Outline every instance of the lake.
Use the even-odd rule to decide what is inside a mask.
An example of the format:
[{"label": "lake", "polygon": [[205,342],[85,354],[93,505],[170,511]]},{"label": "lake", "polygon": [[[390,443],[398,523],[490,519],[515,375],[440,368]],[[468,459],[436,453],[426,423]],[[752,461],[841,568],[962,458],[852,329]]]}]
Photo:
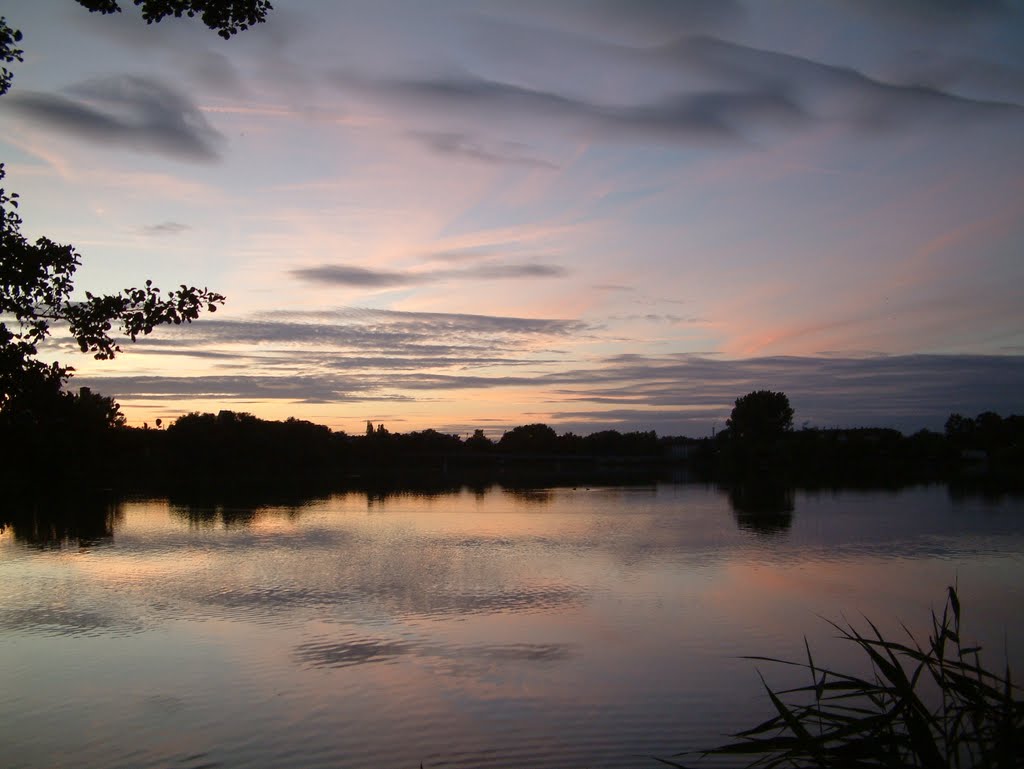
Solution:
[{"label": "lake", "polygon": [[510,490],[498,486],[450,493],[342,493],[311,500],[259,505],[140,499],[97,504],[81,515],[21,516],[0,535],[0,750],[5,768],[285,767],[658,767],[652,758],[721,743],[726,734],[772,715],[757,669],[775,686],[795,682],[793,671],[739,658],[751,654],[803,659],[805,635],[820,662],[861,671],[863,663],[821,618],[859,622],[864,614],[897,636],[901,619],[925,640],[930,608],[942,609],[945,587],[958,579],[967,636],[983,643],[992,668],[1008,660],[1020,677],[1024,663],[1024,499],[952,493],[940,485],[891,491],[779,492],[776,497],[703,485],[668,483],[644,486]]}]

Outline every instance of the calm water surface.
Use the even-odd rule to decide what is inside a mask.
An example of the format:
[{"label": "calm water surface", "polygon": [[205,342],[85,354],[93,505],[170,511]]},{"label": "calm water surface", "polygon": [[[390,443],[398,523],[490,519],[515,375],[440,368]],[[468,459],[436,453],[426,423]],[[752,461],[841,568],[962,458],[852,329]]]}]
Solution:
[{"label": "calm water surface", "polygon": [[[818,616],[857,621],[862,613],[893,631],[901,618],[913,630],[926,628],[929,607],[941,608],[944,587],[958,578],[968,635],[985,644],[991,662],[1024,669],[1024,500],[955,498],[940,486],[887,492],[795,493],[790,514],[750,514],[743,498],[701,485],[662,485],[645,487],[466,492],[430,496],[342,494],[298,505],[249,508],[181,505],[162,498],[112,504],[87,536],[52,541],[45,521],[15,523],[0,534],[0,760],[4,767],[183,767],[488,767],[656,767],[650,758],[704,746],[771,713],[747,653],[800,658],[806,634],[821,661],[858,668]],[[772,684],[792,682],[790,671],[764,668]]]}]

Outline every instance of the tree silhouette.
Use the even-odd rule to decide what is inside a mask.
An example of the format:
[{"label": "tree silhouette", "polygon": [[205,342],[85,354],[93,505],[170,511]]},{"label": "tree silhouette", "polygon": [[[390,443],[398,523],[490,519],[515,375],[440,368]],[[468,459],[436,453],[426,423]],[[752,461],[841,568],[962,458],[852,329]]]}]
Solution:
[{"label": "tree silhouette", "polygon": [[[212,312],[225,300],[220,293],[184,285],[165,294],[148,280],[143,287],[131,287],[112,294],[96,295],[85,291],[85,300],[73,299],[74,275],[82,259],[72,245],[60,244],[43,237],[31,243],[21,233],[22,220],[17,212],[19,196],[0,187],[0,318],[0,416],[5,423],[12,419],[35,421],[43,411],[57,409],[65,396],[61,389],[73,371],[72,367],[38,360],[39,345],[51,334],[51,325],[65,326],[83,352],[92,352],[97,359],[111,359],[120,351],[115,332],[134,341],[160,325],[190,323],[204,310]],[[256,23],[262,23],[272,4],[266,0],[132,0],[149,24],[170,16],[199,16],[204,24],[226,39]],[[5,64],[23,61],[22,34],[0,16],[0,60]],[[77,0],[86,9],[105,14],[120,12],[118,0]],[[0,96],[9,90],[14,75],[4,66],[0,68]],[[0,162],[0,181],[6,174]]]},{"label": "tree silhouette", "polygon": [[788,398],[784,393],[765,390],[752,392],[737,399],[727,424],[733,437],[745,442],[762,443],[773,441],[792,429],[794,412],[790,405]]},{"label": "tree silhouette", "polygon": [[[0,16],[0,58],[5,64],[23,61],[23,50],[14,46],[22,40],[22,33],[9,27],[4,17]],[[0,95],[6,93],[9,89],[13,76],[14,75],[4,65],[0,69]]]},{"label": "tree silhouette", "polygon": [[[160,21],[167,16],[194,18],[197,14],[205,25],[225,39],[258,23],[262,23],[272,6],[269,0],[132,0],[133,4],[141,8],[143,18],[149,24]],[[122,11],[118,0],[77,0],[78,3],[90,11],[105,14],[117,13]]]},{"label": "tree silhouette", "polygon": [[[65,325],[82,352],[92,352],[97,359],[112,359],[121,349],[114,336],[115,331],[134,341],[141,335],[150,334],[157,325],[188,323],[197,318],[202,310],[214,311],[224,300],[223,296],[207,289],[184,286],[165,295],[148,280],[143,288],[131,287],[114,294],[96,295],[86,292],[84,300],[72,300],[75,273],[82,259],[73,246],[55,243],[44,236],[31,243],[21,233],[22,220],[17,213],[18,197],[0,188],[0,313],[6,320],[0,323],[0,412],[14,408],[27,399],[56,395],[73,371],[72,367],[37,360],[38,346],[51,334],[51,324]],[[0,164],[0,180],[5,176]]]},{"label": "tree silhouette", "polygon": [[482,429],[476,429],[471,437],[467,438],[465,442],[465,447],[469,450],[475,452],[486,452],[491,451],[494,447],[494,442],[487,437]]},{"label": "tree silhouette", "polygon": [[545,424],[536,423],[517,427],[504,433],[498,444],[500,450],[515,453],[554,453],[558,442],[558,436],[554,429]]}]

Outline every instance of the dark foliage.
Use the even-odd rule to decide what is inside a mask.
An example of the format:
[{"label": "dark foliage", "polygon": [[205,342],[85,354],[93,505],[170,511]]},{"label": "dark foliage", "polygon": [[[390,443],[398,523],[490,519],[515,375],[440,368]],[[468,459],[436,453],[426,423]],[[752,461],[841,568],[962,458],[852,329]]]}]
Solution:
[{"label": "dark foliage", "polygon": [[1021,449],[1024,445],[1024,416],[1012,415],[1005,418],[993,412],[987,411],[979,414],[974,418],[965,417],[957,413],[951,414],[945,425],[945,436],[948,442],[959,451],[976,452],[991,460],[996,460],[1007,455],[1015,453],[1018,460],[1022,458]]},{"label": "dark foliage", "polygon": [[489,439],[481,429],[476,429],[471,437],[465,441],[465,447],[468,451],[478,453],[487,453],[493,450],[495,445],[493,441]]},{"label": "dark foliage", "polygon": [[[16,46],[22,39],[22,33],[9,27],[4,17],[0,16],[0,60],[6,64],[23,61],[24,51]],[[9,90],[14,74],[3,65],[0,69],[0,96]]]},{"label": "dark foliage", "polygon": [[186,471],[216,477],[226,477],[243,474],[253,479],[274,475],[295,477],[311,475],[332,465],[332,434],[328,427],[293,418],[283,422],[262,420],[250,414],[222,411],[216,415],[192,413],[179,418],[164,433],[161,449],[168,467],[177,472]]},{"label": "dark foliage", "polygon": [[[185,285],[165,293],[148,281],[141,287],[130,287],[112,294],[75,293],[75,274],[82,260],[75,247],[42,237],[31,242],[22,234],[18,195],[0,187],[0,435],[5,445],[19,448],[6,469],[13,477],[39,472],[45,464],[51,475],[78,478],[94,471],[111,438],[103,433],[123,421],[115,402],[84,390],[77,395],[62,391],[73,370],[70,366],[39,360],[40,346],[56,328],[68,332],[83,353],[92,353],[96,359],[110,359],[120,352],[119,339],[135,340],[162,325],[190,323],[204,311],[213,312],[225,299],[220,293]],[[202,15],[203,22],[226,37],[262,20],[271,5],[263,0],[135,0],[149,23],[171,15]],[[21,34],[0,17],[0,58],[5,64],[22,61]],[[121,9],[112,0],[83,0],[82,5],[107,14]],[[0,72],[0,95],[9,91],[13,75],[5,66]],[[4,167],[0,163],[0,180],[4,179]]]},{"label": "dark foliage", "polygon": [[[133,4],[141,8],[143,18],[149,24],[158,22],[167,17],[199,17],[204,24],[226,39],[258,23],[264,22],[267,14],[273,8],[269,0],[132,0]],[[106,14],[122,12],[118,0],[76,0],[79,4],[91,11]]]},{"label": "dark foliage", "polygon": [[498,444],[499,450],[512,453],[545,454],[555,453],[557,448],[558,436],[554,429],[545,424],[529,424],[531,425],[520,426],[504,433]]},{"label": "dark foliage", "polygon": [[788,431],[792,430],[794,411],[790,405],[788,397],[784,393],[765,390],[758,390],[738,398],[727,422],[727,426],[732,437],[736,440],[752,443],[765,443],[776,440]]},{"label": "dark foliage", "polygon": [[[81,257],[72,246],[56,243],[44,237],[30,243],[21,233],[22,220],[17,213],[18,197],[0,188],[0,314],[5,319],[0,324],[0,413],[15,409],[26,399],[59,392],[61,386],[71,375],[72,367],[37,360],[38,347],[51,333],[52,326],[64,327],[75,340],[82,352],[92,352],[97,359],[111,359],[121,350],[115,332],[134,341],[139,335],[149,335],[158,325],[188,323],[196,319],[203,310],[213,311],[225,300],[221,294],[184,285],[164,295],[148,280],[142,288],[127,288],[115,294],[97,295],[85,291],[83,300],[73,299],[74,275],[81,263]],[[0,180],[5,175],[0,164]]]},{"label": "dark foliage", "polygon": [[[81,264],[81,256],[72,246],[41,237],[31,243],[21,232],[22,220],[18,213],[19,196],[0,187],[0,371],[0,410],[8,419],[13,414],[39,419],[39,408],[57,408],[61,387],[73,370],[69,367],[37,360],[39,345],[50,335],[52,326],[65,327],[83,352],[92,352],[97,359],[111,359],[120,349],[115,333],[132,340],[152,332],[158,325],[188,323],[197,318],[202,310],[214,311],[225,297],[210,290],[184,286],[164,294],[148,280],[143,287],[130,287],[113,294],[100,295],[84,292],[84,299],[73,298],[75,273]],[[0,58],[6,63],[22,60],[23,51],[15,46],[23,37],[0,17]],[[0,74],[0,95],[8,90],[13,76],[5,67]],[[0,181],[5,177],[4,167],[0,163]]]}]

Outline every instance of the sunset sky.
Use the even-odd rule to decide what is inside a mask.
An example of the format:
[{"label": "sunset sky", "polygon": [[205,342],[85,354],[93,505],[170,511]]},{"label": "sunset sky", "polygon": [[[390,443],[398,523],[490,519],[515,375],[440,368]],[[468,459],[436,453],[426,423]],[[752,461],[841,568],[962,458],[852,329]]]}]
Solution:
[{"label": "sunset sky", "polygon": [[79,383],[117,397],[131,424],[226,408],[275,419],[294,416],[359,433],[369,419],[401,432],[429,427],[462,434],[538,422],[581,433],[610,428],[699,436],[723,427],[735,397],[756,389],[784,390],[796,408],[796,424],[940,429],[950,411],[1024,413],[1024,4],[1010,0],[750,0],[368,0],[361,2],[278,0],[266,23],[225,42],[197,21],[171,20],[147,27],[133,7],[112,18],[91,14],[70,0],[10,0],[2,12],[25,35],[12,89],[0,99],[0,143],[9,189],[20,193],[24,233],[75,244],[84,259],[76,284],[95,293],[143,283],[205,285],[229,297],[222,310],[188,327],[160,329],[109,362],[76,355],[64,336],[46,354],[77,366]]}]

